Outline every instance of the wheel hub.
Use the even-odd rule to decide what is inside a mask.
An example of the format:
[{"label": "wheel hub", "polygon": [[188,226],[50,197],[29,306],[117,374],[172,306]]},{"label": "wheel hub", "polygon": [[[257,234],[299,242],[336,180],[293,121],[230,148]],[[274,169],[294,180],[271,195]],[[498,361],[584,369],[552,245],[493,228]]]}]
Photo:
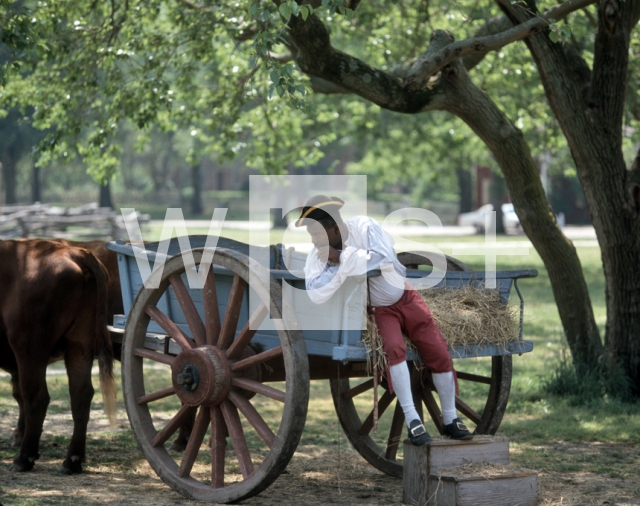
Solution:
[{"label": "wheel hub", "polygon": [[213,405],[221,403],[229,391],[231,379],[231,374],[226,356],[218,349],[213,346],[207,345],[193,349],[185,350],[178,355],[172,365],[172,379],[176,394],[183,403],[190,406]]},{"label": "wheel hub", "polygon": [[193,392],[196,391],[199,383],[199,373],[197,367],[193,364],[187,364],[177,376],[176,379],[177,384],[182,385],[183,388],[189,392]]}]

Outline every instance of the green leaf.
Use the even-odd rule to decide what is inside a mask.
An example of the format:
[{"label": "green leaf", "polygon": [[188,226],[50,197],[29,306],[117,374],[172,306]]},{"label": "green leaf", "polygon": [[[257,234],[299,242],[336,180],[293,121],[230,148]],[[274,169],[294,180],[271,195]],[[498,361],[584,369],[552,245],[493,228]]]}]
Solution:
[{"label": "green leaf", "polygon": [[283,3],[279,7],[279,11],[283,18],[288,22],[291,16],[291,11],[288,5]]},{"label": "green leaf", "polygon": [[297,16],[298,15],[300,11],[300,7],[299,6],[295,0],[291,0],[289,3],[289,7],[291,12],[294,16]]},{"label": "green leaf", "polygon": [[266,10],[265,10],[261,12],[259,17],[260,21],[264,22],[268,21],[268,20],[270,16],[270,11]]},{"label": "green leaf", "polygon": [[270,77],[272,82],[277,85],[278,84],[280,80],[280,76],[278,71],[276,70],[272,70],[270,73]]},{"label": "green leaf", "polygon": [[557,43],[558,41],[558,33],[555,31],[551,31],[549,34],[549,39],[553,42]]},{"label": "green leaf", "polygon": [[303,20],[306,20],[309,14],[309,10],[307,6],[303,5],[304,6],[300,6],[300,10]]}]

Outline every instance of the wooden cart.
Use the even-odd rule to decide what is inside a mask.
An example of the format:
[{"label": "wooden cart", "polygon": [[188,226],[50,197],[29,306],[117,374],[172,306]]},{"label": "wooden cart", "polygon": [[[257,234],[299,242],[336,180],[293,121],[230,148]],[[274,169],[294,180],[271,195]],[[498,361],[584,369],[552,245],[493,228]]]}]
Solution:
[{"label": "wooden cart", "polygon": [[[191,499],[224,503],[233,502],[255,495],[270,485],[285,469],[298,445],[306,419],[310,379],[329,379],[338,419],[352,444],[367,461],[385,473],[396,476],[402,475],[402,461],[395,457],[406,432],[402,410],[392,394],[382,388],[378,407],[384,434],[373,437],[373,379],[367,379],[366,350],[360,342],[361,331],[354,321],[361,322],[363,309],[358,297],[336,296],[323,308],[309,302],[300,272],[305,256],[277,245],[259,249],[264,262],[249,261],[249,245],[219,237],[212,266],[202,290],[187,287],[183,257],[175,239],[171,242],[158,289],[144,288],[132,245],[116,242],[106,246],[117,253],[125,315],[115,315],[111,332],[122,337],[122,378],[126,409],[137,441],[153,469],[170,486]],[[495,434],[507,404],[511,382],[511,355],[532,351],[533,343],[522,339],[522,312],[519,340],[504,348],[491,345],[451,349],[452,358],[491,357],[490,376],[458,372],[461,396],[455,400],[458,410],[476,425],[476,434]],[[429,373],[412,369],[412,385],[419,413],[425,406],[439,431],[443,422]],[[483,283],[485,275],[448,256],[448,272],[439,286],[456,287]],[[496,272],[497,288],[506,304],[513,284],[524,307],[516,279],[537,276],[536,270]],[[398,257],[408,268],[409,281],[429,274],[418,266],[429,262],[417,254],[403,253]],[[464,400],[465,392],[484,386],[487,401],[482,409],[472,409]],[[206,236],[191,236],[190,241],[196,265],[201,263]],[[301,330],[300,321],[317,320],[328,330]],[[145,256],[155,262],[157,243],[145,245]],[[157,384],[158,369],[164,369],[165,384]],[[181,439],[186,447],[183,452],[176,451]],[[166,417],[167,406],[173,406],[172,416]],[[172,448],[167,441],[177,434]]]}]

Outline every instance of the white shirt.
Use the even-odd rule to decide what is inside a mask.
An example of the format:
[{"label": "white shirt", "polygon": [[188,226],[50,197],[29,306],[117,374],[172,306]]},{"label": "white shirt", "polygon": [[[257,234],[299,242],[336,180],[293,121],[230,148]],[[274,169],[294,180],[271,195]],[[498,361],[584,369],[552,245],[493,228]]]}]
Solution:
[{"label": "white shirt", "polygon": [[324,264],[317,258],[317,250],[314,246],[307,257],[304,270],[305,274],[307,292],[311,300],[317,304],[325,302],[336,292],[348,276],[364,276],[368,270],[381,269],[384,275],[369,278],[370,302],[371,306],[389,306],[397,302],[403,295],[406,272],[405,267],[398,261],[394,248],[394,240],[374,219],[364,216],[357,216],[344,221],[348,230],[348,237],[344,241],[339,264],[328,262]]}]

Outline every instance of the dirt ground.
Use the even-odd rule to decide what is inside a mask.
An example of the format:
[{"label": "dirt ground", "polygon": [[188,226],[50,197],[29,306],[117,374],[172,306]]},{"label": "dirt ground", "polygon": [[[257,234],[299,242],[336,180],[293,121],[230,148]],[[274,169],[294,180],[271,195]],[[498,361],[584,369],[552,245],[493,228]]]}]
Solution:
[{"label": "dirt ground", "polygon": [[[9,473],[11,458],[3,458],[0,464],[0,501],[2,505],[38,505],[42,504],[73,505],[98,504],[121,505],[134,504],[159,506],[179,504],[194,504],[169,488],[157,477],[135,445],[125,415],[119,416],[119,425],[115,432],[109,432],[109,438],[119,441],[113,448],[103,442],[106,420],[96,412],[89,431],[90,445],[84,474],[72,476],[61,476],[58,471],[65,450],[58,441],[60,435],[71,433],[71,420],[68,414],[50,414],[46,419],[41,451],[42,456],[31,473]],[[268,490],[242,503],[251,505],[356,504],[402,504],[402,480],[386,476],[365,462],[349,445],[344,437],[328,448],[307,443],[303,440],[286,472]],[[553,454],[559,452],[574,454],[576,461],[598,458],[605,453],[623,461],[637,471],[622,478],[569,470],[560,472],[539,469],[540,505],[640,505],[640,448],[614,444],[568,444],[554,442],[535,449]],[[0,449],[4,456],[13,455],[16,449],[9,447],[9,440],[17,415],[17,410],[3,409],[0,419]],[[513,462],[524,467],[526,463],[518,448],[512,451]]]}]

